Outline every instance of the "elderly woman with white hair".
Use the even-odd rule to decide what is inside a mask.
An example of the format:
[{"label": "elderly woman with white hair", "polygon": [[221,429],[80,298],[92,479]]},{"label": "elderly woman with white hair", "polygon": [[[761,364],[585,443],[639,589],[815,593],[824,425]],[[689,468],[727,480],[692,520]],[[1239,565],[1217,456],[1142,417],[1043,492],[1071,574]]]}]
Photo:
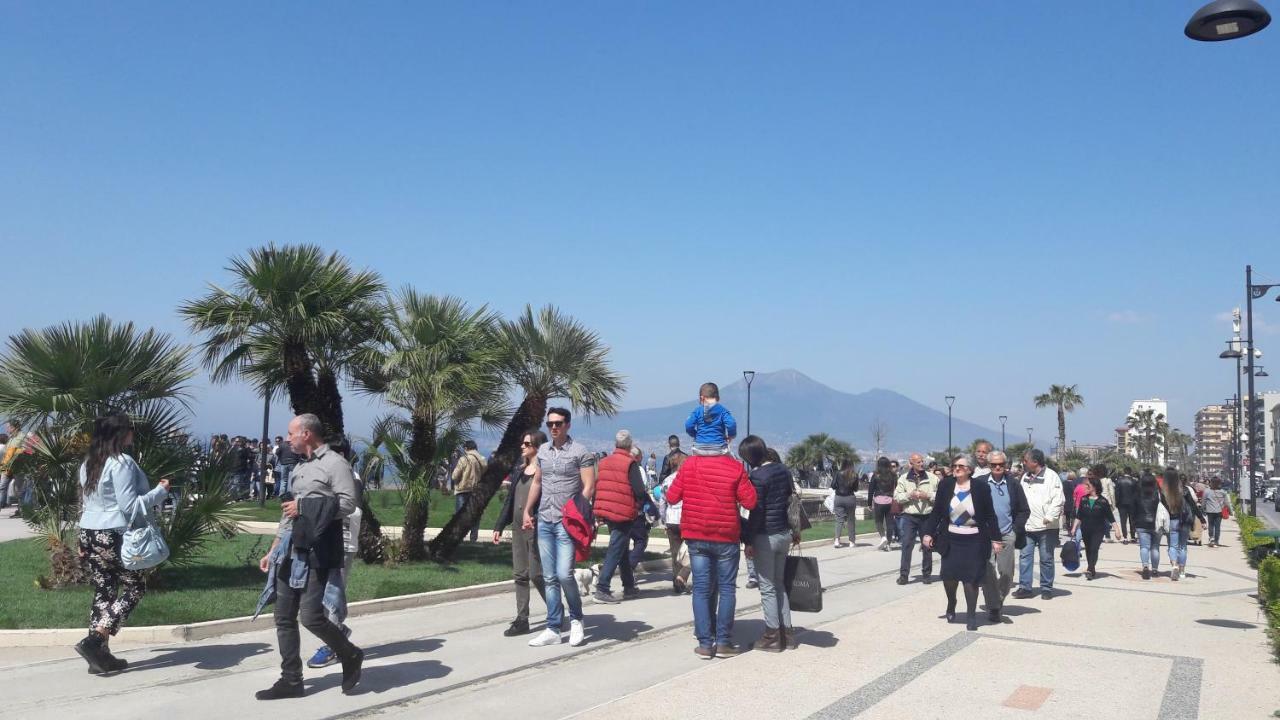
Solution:
[{"label": "elderly woman with white hair", "polygon": [[990,486],[984,481],[972,481],[973,463],[967,456],[957,456],[950,467],[951,473],[939,483],[932,511],[924,527],[922,541],[926,548],[936,548],[942,556],[942,577],[947,598],[946,618],[949,623],[954,621],[958,585],[963,584],[967,609],[967,626],[970,631],[977,630],[975,617],[979,584],[983,581],[991,553],[1002,550],[1002,535],[995,515]]}]

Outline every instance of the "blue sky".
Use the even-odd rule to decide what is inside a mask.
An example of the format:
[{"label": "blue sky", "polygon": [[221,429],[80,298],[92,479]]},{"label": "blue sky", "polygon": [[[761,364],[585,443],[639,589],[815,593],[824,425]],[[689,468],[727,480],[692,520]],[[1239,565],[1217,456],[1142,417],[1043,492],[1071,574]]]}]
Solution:
[{"label": "blue sky", "polygon": [[[7,255],[2,334],[102,312],[188,337],[173,308],[225,276],[226,258],[267,242],[315,242],[382,272],[391,285],[457,295],[511,314],[527,303],[554,302],[601,332],[629,383],[628,410],[690,399],[703,379],[733,380],[741,370],[795,367],[841,391],[887,387],[939,408],[954,393],[956,415],[992,427],[1001,413],[1047,437],[1056,421],[1029,400],[1052,383],[1077,383],[1087,402],[1068,422],[1072,439],[1107,442],[1134,398],[1169,399],[1173,423],[1189,431],[1195,408],[1233,393],[1232,370],[1215,356],[1230,327],[1220,315],[1243,302],[1243,266],[1252,261],[1264,281],[1280,282],[1280,107],[1274,75],[1280,64],[1280,28],[1232,43],[1200,44],[1181,35],[1196,2],[867,4],[863,3],[300,3],[0,4],[0,241]],[[196,387],[200,431],[252,432],[260,407],[243,387],[206,388]],[[1260,302],[1259,346],[1280,356],[1280,305]],[[377,409],[356,401],[347,411],[357,433]]]}]

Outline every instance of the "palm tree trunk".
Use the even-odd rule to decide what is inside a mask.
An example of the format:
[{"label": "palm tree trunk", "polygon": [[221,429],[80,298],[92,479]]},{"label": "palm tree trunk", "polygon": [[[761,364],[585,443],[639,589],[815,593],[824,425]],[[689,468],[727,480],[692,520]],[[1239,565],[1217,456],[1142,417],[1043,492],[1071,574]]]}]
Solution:
[{"label": "palm tree trunk", "polygon": [[461,512],[455,514],[442,530],[429,544],[431,555],[436,558],[451,559],[462,541],[480,520],[485,508],[510,472],[520,455],[520,444],[525,434],[538,427],[546,411],[547,398],[542,397],[526,396],[507,425],[499,445],[480,480],[478,487],[472,492]]},{"label": "palm tree trunk", "polygon": [[1065,416],[1065,410],[1060,402],[1057,408],[1058,432],[1059,437],[1058,456],[1062,457],[1066,451],[1065,445],[1066,439]]},{"label": "palm tree trunk", "polygon": [[[425,560],[428,556],[426,546],[423,541],[424,533],[428,525],[429,507],[428,487],[419,487],[406,494],[405,516],[400,557],[404,560]],[[432,476],[428,469],[433,465],[436,453],[435,440],[435,429],[423,417],[412,417],[412,437],[409,450],[410,460],[421,472],[414,473],[414,477],[403,479],[404,482],[429,484]]]},{"label": "palm tree trunk", "polygon": [[331,371],[323,370],[318,373],[317,384],[317,398],[320,410],[318,415],[324,425],[328,437],[336,442],[342,438],[345,432],[342,405],[342,398],[339,390],[336,376]]},{"label": "palm tree trunk", "polygon": [[289,396],[291,407],[295,415],[310,413],[320,416],[319,397],[318,389],[312,374],[312,365],[304,345],[299,342],[285,341],[282,352],[286,379],[285,385]]}]

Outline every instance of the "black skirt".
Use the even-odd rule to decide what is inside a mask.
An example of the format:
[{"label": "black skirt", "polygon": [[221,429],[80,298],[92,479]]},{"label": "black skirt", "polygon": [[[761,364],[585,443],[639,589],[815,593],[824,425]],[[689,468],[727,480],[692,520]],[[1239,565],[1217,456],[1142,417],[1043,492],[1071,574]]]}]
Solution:
[{"label": "black skirt", "polygon": [[969,534],[953,533],[947,530],[947,548],[942,560],[941,577],[945,580],[954,580],[967,583],[980,583],[985,576],[991,548],[990,542],[984,540],[980,534]]}]

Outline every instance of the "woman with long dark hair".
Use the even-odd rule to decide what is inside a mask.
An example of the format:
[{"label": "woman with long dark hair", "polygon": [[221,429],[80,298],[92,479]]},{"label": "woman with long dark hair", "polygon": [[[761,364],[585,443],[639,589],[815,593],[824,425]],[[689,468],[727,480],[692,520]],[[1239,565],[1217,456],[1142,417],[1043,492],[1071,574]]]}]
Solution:
[{"label": "woman with long dark hair", "polygon": [[91,674],[115,673],[126,668],[127,662],[112,656],[108,646],[109,638],[118,632],[146,591],[144,573],[124,568],[121,556],[123,534],[134,522],[167,497],[170,481],[163,478],[153,490],[146,476],[136,462],[126,451],[134,442],[134,427],[127,415],[114,413],[95,420],[87,456],[79,471],[82,505],[79,527],[79,553],[88,565],[93,592],[88,636],[75,646],[76,651],[88,662]]},{"label": "woman with long dark hair", "polygon": [[1184,482],[1180,472],[1175,467],[1166,467],[1163,477],[1162,498],[1170,517],[1169,532],[1169,548],[1168,553],[1171,564],[1171,579],[1176,582],[1184,572],[1187,559],[1187,546],[1195,518],[1205,523],[1205,516],[1199,508],[1193,491]]},{"label": "woman with long dark hair", "polygon": [[1160,501],[1160,489],[1153,474],[1148,470],[1144,470],[1141,474],[1131,508],[1131,520],[1138,536],[1143,579],[1150,579],[1152,572],[1158,573],[1160,544],[1160,534],[1156,532],[1156,522]]},{"label": "woman with long dark hair", "polygon": [[1086,470],[1084,484],[1085,492],[1078,505],[1070,533],[1074,537],[1079,533],[1083,540],[1087,560],[1086,579],[1092,581],[1096,576],[1096,566],[1100,548],[1109,526],[1115,528],[1116,539],[1119,539],[1119,529],[1116,524],[1111,505],[1103,495],[1103,486],[1102,479],[1106,474],[1106,467],[1098,465]]},{"label": "woman with long dark hair", "polygon": [[892,461],[885,457],[879,457],[876,463],[876,469],[869,483],[868,494],[876,529],[881,538],[878,549],[887,552],[894,535],[894,524],[892,514],[893,493],[898,479],[897,473],[893,470]]},{"label": "woman with long dark hair", "polygon": [[537,458],[538,449],[547,441],[546,435],[537,428],[524,433],[521,444],[521,457],[509,475],[510,484],[507,496],[494,528],[493,544],[499,544],[505,528],[510,524],[512,535],[513,576],[516,588],[516,618],[504,632],[504,636],[512,637],[529,633],[530,586],[531,582],[545,603],[545,586],[538,547],[536,531],[523,529],[524,514],[530,489],[536,479],[540,481],[541,473]]},{"label": "woman with long dark hair", "polygon": [[846,546],[842,539],[846,522],[848,527],[848,546],[852,546],[855,542],[857,474],[853,462],[845,458],[841,467],[834,477],[832,485],[833,497],[833,510],[836,520],[833,547],[840,548]]},{"label": "woman with long dark hair", "polygon": [[787,510],[790,498],[794,491],[792,475],[785,465],[770,459],[765,443],[758,436],[749,435],[739,443],[739,454],[752,469],[749,478],[755,489],[757,502],[749,514],[744,534],[746,557],[754,559],[766,630],[754,645],[755,649],[768,652],[778,652],[792,645],[790,607],[784,581],[786,560],[789,547],[799,542],[800,536],[789,526]]}]

